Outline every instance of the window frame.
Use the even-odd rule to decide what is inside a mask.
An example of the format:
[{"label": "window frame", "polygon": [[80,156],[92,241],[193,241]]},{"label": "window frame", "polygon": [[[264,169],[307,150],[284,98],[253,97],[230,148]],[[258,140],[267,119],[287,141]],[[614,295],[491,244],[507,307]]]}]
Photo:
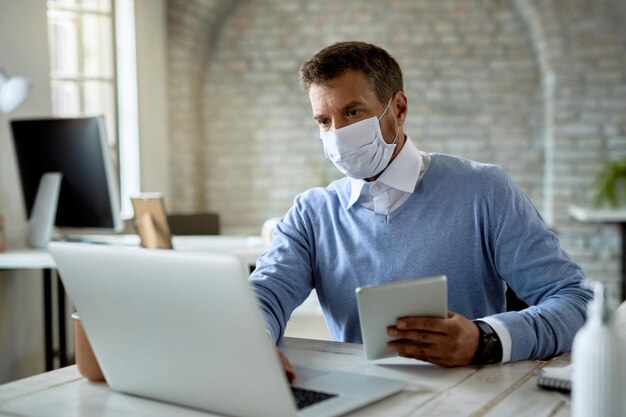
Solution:
[{"label": "window frame", "polygon": [[[47,0],[47,18],[50,54],[50,83],[51,87],[53,116],[69,117],[102,114],[114,120],[106,121],[107,141],[117,177],[120,197],[120,211],[123,218],[129,218],[133,215],[129,197],[140,192],[140,160],[139,156],[137,80],[135,57],[120,56],[127,48],[119,49],[120,42],[136,42],[134,20],[134,0]],[[98,45],[106,49],[112,55],[108,58],[110,75],[106,74],[101,69],[94,74],[86,74],[85,65],[85,48],[83,24],[86,15],[106,17],[110,23],[108,34],[100,34],[99,39],[103,36],[109,36],[105,43],[99,40]],[[55,46],[55,34],[52,33],[55,22],[59,20],[55,15],[63,13],[74,16],[75,22],[76,74],[66,74],[56,71],[54,60],[60,49]],[[56,83],[68,83],[78,88],[77,111],[65,112],[58,106],[55,90]],[[100,101],[97,112],[87,111],[86,100],[87,91],[86,84],[94,81],[102,89],[103,84],[110,92],[109,103],[104,104],[103,95],[99,95]],[[124,106],[132,115],[120,114],[120,100],[123,94]],[[121,19],[128,27],[122,28],[125,39],[120,39],[120,29],[117,22]],[[135,91],[120,91],[121,82],[127,89]],[[85,6],[84,2],[96,4],[96,7]],[[106,3],[105,7],[99,7],[101,3]],[[125,67],[119,68],[121,62]],[[122,117],[125,123],[122,127]],[[105,61],[99,60],[100,64]]]}]

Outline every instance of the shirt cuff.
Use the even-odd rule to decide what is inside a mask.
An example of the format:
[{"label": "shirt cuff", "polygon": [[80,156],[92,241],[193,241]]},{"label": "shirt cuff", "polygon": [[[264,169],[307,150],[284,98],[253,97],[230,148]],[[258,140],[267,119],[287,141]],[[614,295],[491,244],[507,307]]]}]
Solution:
[{"label": "shirt cuff", "polygon": [[492,317],[483,317],[485,318],[476,319],[486,323],[491,326],[498,336],[500,340],[502,348],[502,363],[510,362],[511,358],[512,348],[512,342],[510,333],[502,321]]}]

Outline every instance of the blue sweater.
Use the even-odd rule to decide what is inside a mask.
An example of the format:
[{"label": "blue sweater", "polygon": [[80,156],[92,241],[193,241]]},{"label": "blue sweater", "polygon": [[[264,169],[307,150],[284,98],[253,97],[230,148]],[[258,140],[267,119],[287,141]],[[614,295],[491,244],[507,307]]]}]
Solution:
[{"label": "blue sweater", "polygon": [[[448,276],[448,309],[471,319],[492,316],[502,322],[510,332],[512,343],[511,361],[545,358],[570,350],[574,335],[584,322],[587,302],[591,299],[591,291],[583,285],[584,273],[560,247],[558,238],[546,228],[539,214],[530,201],[498,167],[434,153],[429,168],[407,201],[387,216],[376,214],[358,204],[346,209],[350,193],[350,181],[346,178],[335,181],[326,188],[314,188],[296,197],[293,205],[274,231],[271,249],[259,259],[250,279],[275,342],[282,336],[290,316],[315,287],[331,334],[335,340],[362,343],[355,294],[355,287],[441,274]],[[505,290],[507,285],[532,307],[519,312],[506,312]]]}]

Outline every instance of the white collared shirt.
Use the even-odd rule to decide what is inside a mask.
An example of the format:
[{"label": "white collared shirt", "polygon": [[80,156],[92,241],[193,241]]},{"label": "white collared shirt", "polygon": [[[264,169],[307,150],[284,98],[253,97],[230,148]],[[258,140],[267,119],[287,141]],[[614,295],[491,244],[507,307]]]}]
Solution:
[{"label": "white collared shirt", "polygon": [[364,180],[351,178],[351,195],[347,206],[349,210],[357,201],[366,208],[382,215],[387,215],[401,206],[415,190],[417,184],[427,170],[431,158],[429,154],[418,150],[408,136],[407,136],[403,147],[395,158],[375,181],[369,182]]}]

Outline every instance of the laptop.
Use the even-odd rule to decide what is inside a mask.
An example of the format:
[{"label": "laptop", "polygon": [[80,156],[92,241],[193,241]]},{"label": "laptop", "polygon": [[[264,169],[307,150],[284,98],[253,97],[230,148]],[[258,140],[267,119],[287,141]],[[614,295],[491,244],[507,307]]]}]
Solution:
[{"label": "laptop", "polygon": [[[401,391],[406,384],[398,380],[340,372],[322,372],[318,370],[296,369],[298,377],[291,387],[279,362],[275,347],[268,337],[256,299],[248,283],[248,269],[241,259],[233,255],[148,249],[78,243],[54,242],[47,247],[54,258],[66,289],[77,310],[103,373],[110,387],[117,391],[226,415],[241,417],[312,416],[337,416]],[[298,410],[296,403],[307,404]]]}]

